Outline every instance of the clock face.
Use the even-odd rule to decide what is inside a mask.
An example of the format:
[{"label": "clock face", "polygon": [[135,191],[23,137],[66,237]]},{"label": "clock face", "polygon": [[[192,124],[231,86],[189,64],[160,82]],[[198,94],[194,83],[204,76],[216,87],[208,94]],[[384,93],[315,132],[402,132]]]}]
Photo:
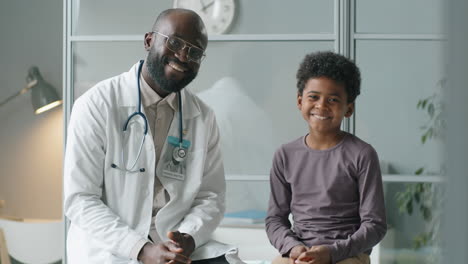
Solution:
[{"label": "clock face", "polygon": [[235,16],[236,9],[235,0],[174,0],[174,8],[181,8],[190,9],[196,12],[202,19],[206,27],[208,34],[221,34],[226,33],[232,24]]}]

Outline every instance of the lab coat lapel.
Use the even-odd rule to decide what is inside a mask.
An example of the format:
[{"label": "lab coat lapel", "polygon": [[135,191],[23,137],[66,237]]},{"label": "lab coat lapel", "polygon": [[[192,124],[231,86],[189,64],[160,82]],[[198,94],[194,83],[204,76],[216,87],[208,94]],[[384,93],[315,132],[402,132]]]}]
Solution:
[{"label": "lab coat lapel", "polygon": [[[182,97],[183,129],[184,131],[183,136],[185,140],[189,140],[192,146],[188,149],[188,153],[193,152],[193,133],[194,127],[197,123],[196,119],[200,113],[200,107],[194,99],[192,94],[188,91],[184,89],[182,91]],[[171,197],[178,197],[179,193],[184,191],[187,180],[179,180],[163,176],[164,158],[172,153],[166,153],[171,149],[166,138],[162,152],[162,154],[160,158],[156,169],[158,177]],[[168,136],[179,138],[179,112],[175,111],[173,120],[172,120],[168,134]],[[189,166],[192,159],[188,155],[186,162],[186,166]],[[185,174],[185,178],[190,176]]]},{"label": "lab coat lapel", "polygon": [[[138,92],[138,88],[137,84],[138,80],[138,68],[141,62],[137,62],[129,71],[123,74],[121,78],[114,80],[119,83],[114,85],[115,89],[119,89],[117,92],[118,96],[116,98],[119,109],[119,115],[120,126],[123,130],[125,124],[130,115],[136,112],[139,104]],[[147,171],[147,175],[155,175],[155,162],[156,156],[151,129],[148,128],[148,131],[145,140],[142,153],[137,166],[144,167]],[[139,148],[141,137],[137,136],[135,141],[132,146]],[[138,117],[133,119],[138,122],[139,122],[142,128],[146,125],[142,118]],[[143,105],[141,108],[141,112],[147,117]],[[135,160],[136,157],[130,157],[129,161]],[[129,153],[136,153],[139,151],[133,151]],[[122,132],[119,136],[123,136]]]},{"label": "lab coat lapel", "polygon": [[132,68],[127,72],[122,75],[122,78],[115,79],[114,81],[119,83],[114,85],[118,89],[116,98],[118,106],[127,107],[138,107],[138,94],[137,85],[138,77],[137,79],[138,71],[138,67],[140,63],[139,63],[134,64]]}]

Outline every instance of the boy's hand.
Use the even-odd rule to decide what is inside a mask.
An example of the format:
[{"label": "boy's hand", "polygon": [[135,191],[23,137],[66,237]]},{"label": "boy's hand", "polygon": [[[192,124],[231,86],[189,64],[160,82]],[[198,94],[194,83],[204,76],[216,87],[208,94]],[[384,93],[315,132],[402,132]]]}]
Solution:
[{"label": "boy's hand", "polygon": [[308,250],[308,248],[306,246],[302,245],[296,245],[298,246],[294,246],[290,251],[289,256],[290,261],[289,262],[290,264],[294,264],[294,263],[300,255]]},{"label": "boy's hand", "polygon": [[312,246],[308,251],[301,254],[298,258],[295,263],[298,264],[330,264],[331,262],[331,256],[329,248],[326,246],[321,245],[319,246]]}]

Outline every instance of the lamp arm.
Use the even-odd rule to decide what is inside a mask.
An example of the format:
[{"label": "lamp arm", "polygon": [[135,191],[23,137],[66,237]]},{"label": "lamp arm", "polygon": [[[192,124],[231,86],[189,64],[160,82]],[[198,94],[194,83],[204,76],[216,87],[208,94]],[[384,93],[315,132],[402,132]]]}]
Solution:
[{"label": "lamp arm", "polygon": [[25,93],[35,86],[37,84],[37,80],[32,80],[34,81],[29,82],[26,87],[25,87],[18,92],[9,97],[1,102],[0,103],[0,107],[1,107],[6,104],[10,101],[16,97]]}]

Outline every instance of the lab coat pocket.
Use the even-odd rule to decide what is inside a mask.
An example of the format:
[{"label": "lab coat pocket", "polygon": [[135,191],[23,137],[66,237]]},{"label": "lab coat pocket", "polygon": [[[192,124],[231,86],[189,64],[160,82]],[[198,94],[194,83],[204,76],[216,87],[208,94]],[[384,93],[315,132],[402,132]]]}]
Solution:
[{"label": "lab coat pocket", "polygon": [[166,164],[160,164],[158,167],[158,174],[161,181],[169,193],[172,200],[180,193],[187,195],[198,189],[200,185],[203,174],[203,161],[205,153],[205,149],[201,149],[193,151],[188,151],[186,159],[178,164],[173,163],[172,158],[163,159]]},{"label": "lab coat pocket", "polygon": [[113,254],[110,254],[110,255],[107,259],[105,263],[108,264],[136,264],[141,263],[135,260],[120,258],[117,256]]}]

